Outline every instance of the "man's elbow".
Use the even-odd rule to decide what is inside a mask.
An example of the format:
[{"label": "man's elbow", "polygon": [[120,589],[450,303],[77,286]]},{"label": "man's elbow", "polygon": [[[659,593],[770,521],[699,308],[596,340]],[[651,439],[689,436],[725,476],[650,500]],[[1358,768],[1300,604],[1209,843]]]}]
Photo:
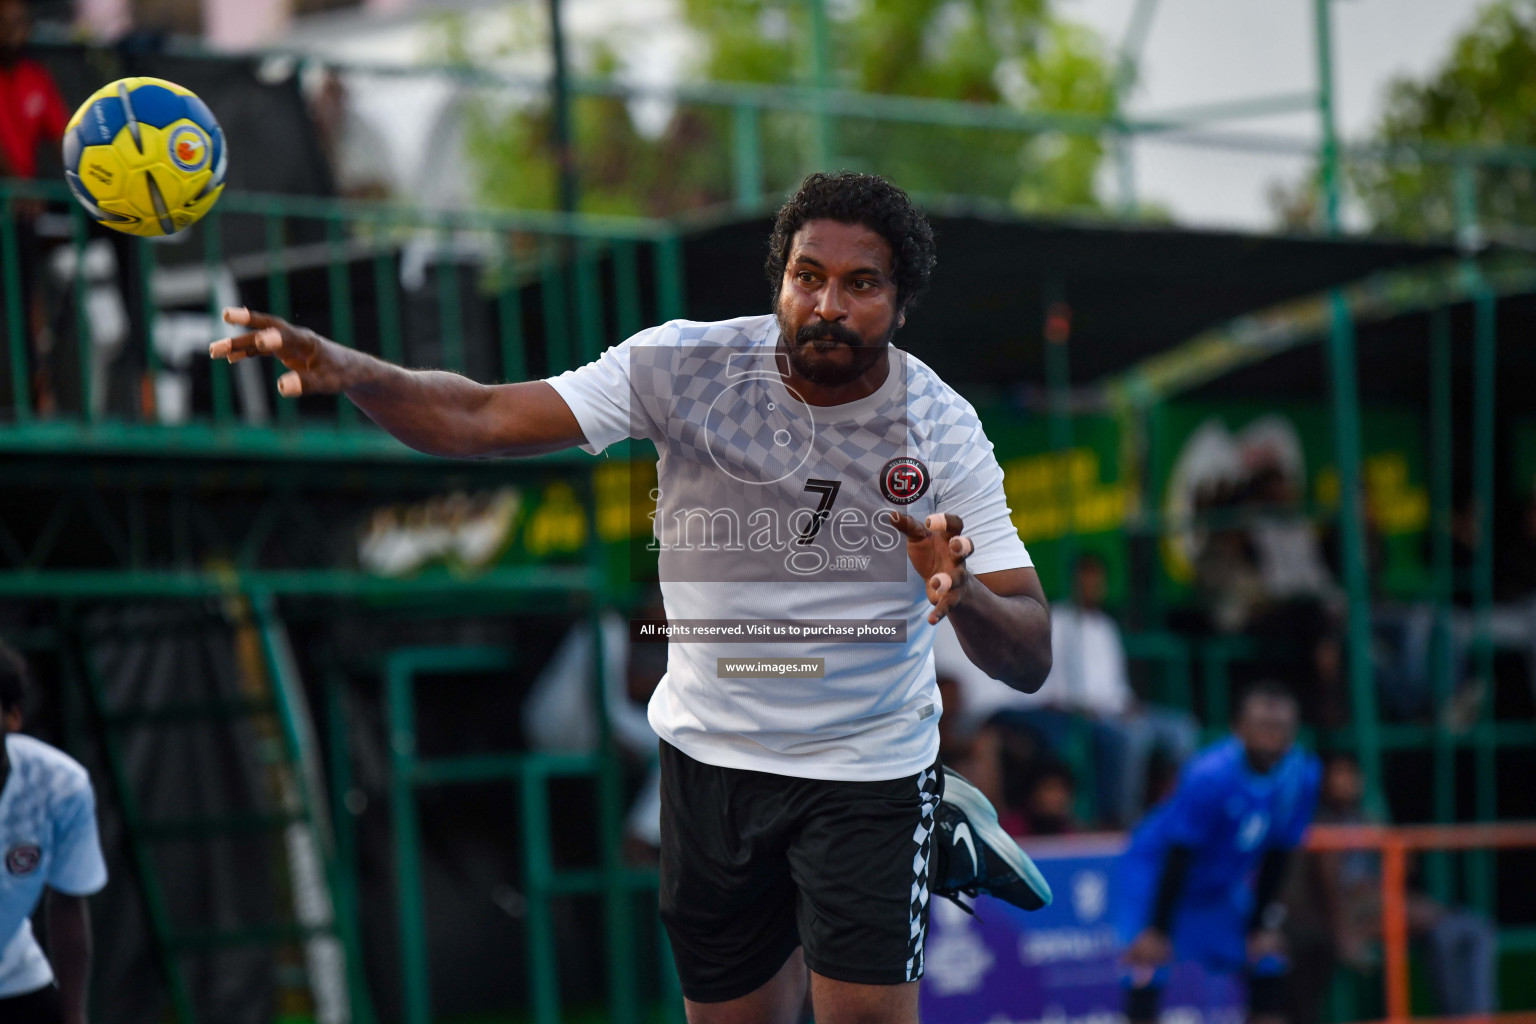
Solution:
[{"label": "man's elbow", "polygon": [[1040,690],[1050,673],[1052,665],[1052,655],[1048,644],[1042,649],[1031,650],[1023,660],[1018,670],[1001,680],[1012,688],[1023,693],[1032,694]]}]

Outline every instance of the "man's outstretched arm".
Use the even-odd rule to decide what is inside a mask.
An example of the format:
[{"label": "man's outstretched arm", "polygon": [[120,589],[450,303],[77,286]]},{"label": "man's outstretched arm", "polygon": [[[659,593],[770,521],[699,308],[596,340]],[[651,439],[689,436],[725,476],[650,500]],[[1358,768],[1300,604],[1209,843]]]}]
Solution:
[{"label": "man's outstretched arm", "polygon": [[407,369],[325,339],[314,332],[266,314],[235,307],[224,311],[224,320],[249,331],[211,344],[210,356],[232,362],[265,354],[279,359],[288,370],[278,381],[279,393],[292,399],[302,394],[344,394],[376,423],[407,446],[428,454],[458,458],[537,455],[586,443],[582,429],[565,400],[544,380],[485,386],[453,372]]}]

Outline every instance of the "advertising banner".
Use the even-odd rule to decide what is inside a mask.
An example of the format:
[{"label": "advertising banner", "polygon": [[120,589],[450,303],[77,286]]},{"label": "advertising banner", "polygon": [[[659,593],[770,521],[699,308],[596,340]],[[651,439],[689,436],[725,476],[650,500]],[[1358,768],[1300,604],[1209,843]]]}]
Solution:
[{"label": "advertising banner", "polygon": [[[1027,841],[1031,855],[1054,891],[1053,905],[1032,914],[984,896],[976,901],[974,918],[944,898],[932,901],[921,995],[921,1018],[931,1024],[1119,1024],[1124,1018],[1118,943],[1110,912],[1114,860],[1125,844],[1121,835]],[[1163,1007],[1163,1024],[1239,1024],[1245,1017],[1240,979],[1206,973],[1198,964],[1180,963],[1173,968]]]}]

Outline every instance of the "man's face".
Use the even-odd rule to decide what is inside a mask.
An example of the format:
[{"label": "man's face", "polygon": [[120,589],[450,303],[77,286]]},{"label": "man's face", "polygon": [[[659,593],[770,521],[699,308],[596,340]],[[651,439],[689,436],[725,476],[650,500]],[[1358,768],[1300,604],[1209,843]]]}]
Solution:
[{"label": "man's face", "polygon": [[7,63],[14,61],[28,41],[29,31],[29,20],[26,5],[19,0],[0,0],[0,61]]},{"label": "man's face", "polygon": [[806,222],[793,237],[775,311],[795,374],[823,387],[838,387],[854,381],[876,365],[904,318],[897,306],[897,288],[892,278],[893,252],[882,235],[863,225],[820,219]]},{"label": "man's face", "polygon": [[1358,806],[1363,796],[1364,788],[1360,770],[1353,762],[1342,757],[1330,762],[1323,781],[1323,800],[1330,807],[1341,810],[1349,810]]},{"label": "man's face", "polygon": [[1245,699],[1237,727],[1237,733],[1245,747],[1250,764],[1259,772],[1268,772],[1288,753],[1295,741],[1298,724],[1297,706],[1294,701],[1284,697],[1259,694]]},{"label": "man's face", "polygon": [[1106,571],[1102,565],[1090,560],[1079,564],[1076,576],[1077,602],[1082,608],[1095,609],[1102,607],[1107,591]]}]

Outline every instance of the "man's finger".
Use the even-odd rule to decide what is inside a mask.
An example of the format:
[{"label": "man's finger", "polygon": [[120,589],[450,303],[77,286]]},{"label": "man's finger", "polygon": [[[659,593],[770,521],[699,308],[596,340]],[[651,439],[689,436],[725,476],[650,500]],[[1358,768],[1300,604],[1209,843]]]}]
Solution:
[{"label": "man's finger", "polygon": [[935,513],[927,517],[926,525],[930,531],[942,532],[952,535],[958,535],[963,529],[963,523],[959,515]]},{"label": "man's finger", "polygon": [[256,341],[259,331],[232,337],[220,339],[211,343],[209,349],[210,358],[226,358],[236,353],[244,353],[249,354],[256,351]]},{"label": "man's finger", "polygon": [[266,354],[276,354],[281,352],[285,339],[283,332],[279,329],[274,327],[268,327],[253,334],[256,351]]},{"label": "man's finger", "polygon": [[296,398],[305,393],[312,393],[318,390],[317,383],[313,376],[298,370],[292,370],[279,377],[277,384],[278,391],[283,397]]},{"label": "man's finger", "polygon": [[928,588],[930,599],[936,603],[953,588],[953,577],[947,572],[937,572],[928,580]]},{"label": "man's finger", "polygon": [[259,329],[270,327],[280,327],[284,325],[285,321],[269,314],[251,310],[245,307],[228,307],[223,310],[223,318],[227,323]]},{"label": "man's finger", "polygon": [[962,560],[970,556],[974,551],[974,544],[967,536],[951,537],[949,544],[950,553],[958,559]]},{"label": "man's finger", "polygon": [[909,515],[893,511],[889,513],[891,523],[911,541],[921,541],[927,539],[930,535],[928,530]]}]

